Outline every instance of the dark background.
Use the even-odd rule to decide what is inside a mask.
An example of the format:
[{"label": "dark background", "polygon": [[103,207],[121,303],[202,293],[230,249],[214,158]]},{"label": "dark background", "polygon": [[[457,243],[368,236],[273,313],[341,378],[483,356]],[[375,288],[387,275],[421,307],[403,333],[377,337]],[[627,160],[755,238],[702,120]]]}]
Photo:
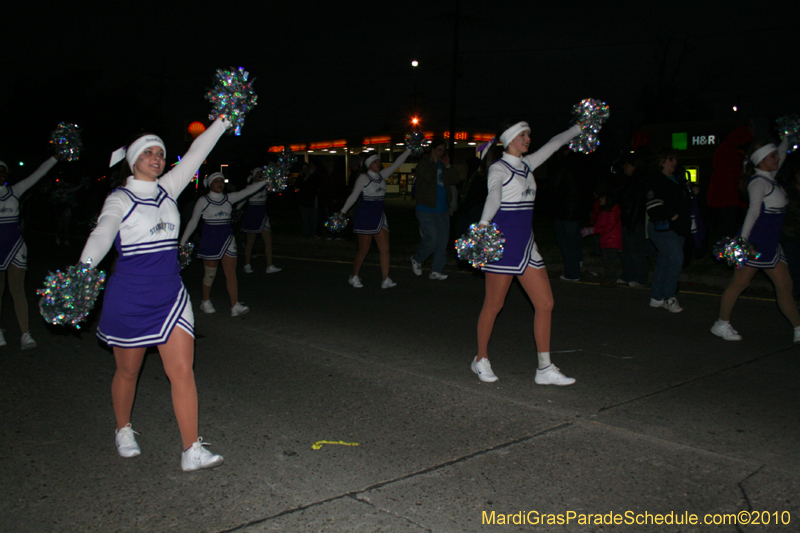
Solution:
[{"label": "dark background", "polygon": [[[255,79],[258,105],[248,116],[240,139],[223,139],[212,158],[258,160],[270,145],[359,137],[407,130],[416,103],[425,129],[449,129],[456,0],[425,3],[336,2],[317,7],[295,2],[189,3],[108,3],[98,10],[67,3],[14,4],[22,15],[4,20],[4,69],[0,89],[4,125],[0,139],[0,160],[36,165],[49,155],[47,139],[59,120],[80,124],[86,149],[75,171],[105,172],[109,154],[139,131],[155,131],[167,141],[168,155],[182,153],[190,141],[184,130],[192,120],[208,121],[209,104],[203,98],[217,68],[244,66]],[[605,142],[624,146],[633,127],[645,123],[717,120],[746,122],[752,116],[774,117],[799,111],[798,59],[800,3],[787,1],[761,5],[745,2],[600,3],[596,2],[488,2],[463,0],[458,3],[459,39],[457,62],[456,129],[493,132],[506,119],[526,119],[532,124],[534,141],[546,139],[568,126],[571,106],[587,96],[604,100],[611,106],[611,118],[604,131]],[[409,66],[412,58],[421,61],[417,70]]]}]

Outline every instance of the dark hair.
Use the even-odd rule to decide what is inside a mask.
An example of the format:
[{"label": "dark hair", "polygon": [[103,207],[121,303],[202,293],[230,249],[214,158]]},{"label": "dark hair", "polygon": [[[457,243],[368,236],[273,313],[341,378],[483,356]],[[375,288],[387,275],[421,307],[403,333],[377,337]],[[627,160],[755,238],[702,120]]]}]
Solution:
[{"label": "dark hair", "polygon": [[446,139],[442,138],[433,138],[428,148],[432,151],[433,150],[439,146],[444,145],[446,149],[448,143],[447,143]]},{"label": "dark hair", "polygon": [[667,149],[661,149],[656,151],[655,158],[652,163],[653,170],[663,174],[663,168],[666,161],[671,157],[678,157],[679,155],[677,150],[671,148]]}]

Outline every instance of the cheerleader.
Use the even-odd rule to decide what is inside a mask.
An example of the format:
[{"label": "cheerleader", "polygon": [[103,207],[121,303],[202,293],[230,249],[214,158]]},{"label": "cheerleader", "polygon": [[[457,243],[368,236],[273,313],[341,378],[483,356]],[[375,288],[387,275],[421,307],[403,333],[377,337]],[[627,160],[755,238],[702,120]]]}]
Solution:
[{"label": "cheerleader", "polygon": [[194,353],[193,312],[188,294],[181,280],[177,251],[180,219],[176,201],[230,123],[224,119],[217,119],[194,143],[179,163],[163,177],[166,151],[163,141],[156,135],[148,134],[138,138],[126,150],[115,152],[126,159],[132,173],[123,186],[113,191],[106,200],[97,223],[81,255],[81,262],[99,264],[113,244],[119,253],[115,270],[107,284],[97,336],[113,348],[117,368],[112,383],[112,399],[117,423],[116,440],[117,450],[122,457],[133,457],[141,454],[130,422],[136,387],[146,348],[157,345],[171,386],[173,405],[183,444],[181,466],[184,471],[215,467],[223,462],[223,457],[209,452],[198,433],[198,399],[193,371]]},{"label": "cheerleader", "polygon": [[[30,176],[13,185],[8,185],[9,167],[0,160],[0,306],[2,302],[7,272],[9,288],[13,298],[15,310],[21,333],[21,348],[25,350],[38,347],[29,330],[28,305],[24,291],[25,275],[27,268],[27,245],[22,237],[19,223],[20,207],[20,199],[24,193],[42,179],[58,160],[56,155],[46,161]],[[0,330],[0,347],[7,344],[3,334],[4,330]]]},{"label": "cheerleader", "polygon": [[183,246],[195,230],[202,216],[204,223],[202,234],[198,248],[197,257],[203,259],[205,271],[202,285],[203,299],[200,308],[204,313],[211,314],[216,312],[210,300],[211,287],[221,262],[226,279],[226,284],[231,303],[231,317],[242,316],[249,312],[249,308],[238,301],[238,285],[236,275],[237,252],[231,224],[231,215],[234,204],[262,189],[268,183],[264,180],[252,184],[241,191],[228,194],[224,193],[225,179],[222,173],[217,172],[205,177],[204,186],[211,192],[197,200],[192,217],[186,227],[180,242]]},{"label": "cheerleader", "polygon": [[[251,265],[252,250],[257,236],[260,233],[264,242],[267,267],[266,274],[276,273],[282,270],[274,265],[272,261],[272,248],[271,229],[266,208],[268,190],[262,189],[249,198],[247,208],[243,216],[241,231],[246,234],[245,259],[244,272],[249,274],[253,272]],[[253,182],[257,183],[265,179],[263,167],[256,167],[248,178],[248,184]]]},{"label": "cheerleader", "polygon": [[379,249],[382,278],[381,286],[384,290],[398,285],[388,277],[390,262],[388,230],[388,225],[384,211],[384,201],[388,177],[392,175],[410,155],[410,150],[406,150],[388,167],[383,169],[379,154],[374,154],[366,158],[362,174],[356,180],[353,190],[341,211],[343,217],[360,196],[362,200],[354,220],[353,232],[358,235],[358,249],[354,261],[352,273],[347,282],[355,288],[362,288],[363,284],[358,274],[361,266],[369,250],[373,236]]},{"label": "cheerleader", "polygon": [[488,357],[488,345],[496,318],[503,307],[512,279],[516,276],[535,307],[534,336],[538,352],[538,368],[534,381],[541,385],[572,385],[575,379],[564,376],[550,360],[551,315],[554,302],[547,272],[534,240],[532,229],[532,220],[536,185],[532,171],[542,164],[556,151],[580,133],[580,123],[554,137],[536,152],[523,157],[530,145],[530,128],[526,122],[519,122],[504,129],[499,139],[506,149],[501,158],[490,167],[488,177],[488,193],[479,225],[481,229],[493,221],[505,237],[504,255],[499,261],[485,265],[485,300],[479,317],[477,330],[478,352],[470,367],[484,383],[498,380],[491,367]]},{"label": "cheerleader", "polygon": [[788,142],[786,138],[779,146],[769,143],[757,143],[751,148],[743,177],[747,182],[749,206],[740,235],[751,242],[757,252],[761,254],[758,259],[747,259],[742,267],[734,271],[733,278],[721,297],[719,318],[710,330],[713,334],[729,341],[738,341],[742,338],[730,323],[730,316],[740,294],[746,289],[758,270],[763,270],[775,286],[777,303],[781,311],[794,328],[793,342],[800,343],[800,314],[794,302],[792,294],[793,285],[785,257],[779,241],[788,202],[786,192],[775,178],[787,155]]}]

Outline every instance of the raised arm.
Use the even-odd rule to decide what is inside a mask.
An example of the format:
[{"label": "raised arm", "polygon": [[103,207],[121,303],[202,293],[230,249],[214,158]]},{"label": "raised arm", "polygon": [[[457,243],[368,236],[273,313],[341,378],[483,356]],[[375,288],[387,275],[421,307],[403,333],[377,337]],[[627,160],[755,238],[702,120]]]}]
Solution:
[{"label": "raised arm", "polygon": [[25,192],[32,187],[48,173],[55,165],[59,160],[55,157],[50,157],[35,170],[31,175],[10,187],[18,198]]},{"label": "raised arm", "polygon": [[341,210],[342,213],[346,213],[353,205],[356,201],[361,193],[368,183],[370,178],[365,174],[361,174],[357,179],[354,185],[353,190],[350,195],[347,199],[344,206]]},{"label": "raised arm", "polygon": [[129,207],[126,203],[124,195],[111,193],[106,199],[100,214],[97,225],[88,238],[80,257],[80,262],[86,263],[91,259],[93,265],[97,266],[103,259],[113,244],[118,233],[122,220],[126,214]]},{"label": "raised arm", "polygon": [[382,177],[387,178],[396,172],[397,169],[403,164],[410,154],[412,150],[408,149],[393,162],[393,164],[388,167],[383,169],[379,172]]},{"label": "raised arm", "polygon": [[177,198],[195,175],[200,166],[214,147],[221,136],[230,125],[230,122],[225,119],[216,119],[210,127],[193,142],[190,148],[180,161],[174,168],[159,179],[159,183],[172,198]]},{"label": "raised arm", "polygon": [[250,196],[254,194],[267,185],[267,181],[265,180],[259,182],[253,183],[249,185],[245,188],[240,191],[235,192],[227,194],[229,200],[231,204],[235,204],[241,200],[245,199]]},{"label": "raised arm", "polygon": [[208,205],[207,197],[203,196],[196,202],[191,219],[187,224],[184,230],[184,232],[180,240],[180,245],[185,245],[189,238],[194,232],[198,224],[203,211]]},{"label": "raised arm", "polygon": [[580,134],[581,130],[581,126],[577,124],[569,129],[553,137],[537,151],[524,157],[523,160],[533,171],[542,164],[560,148],[567,143],[573,138]]}]

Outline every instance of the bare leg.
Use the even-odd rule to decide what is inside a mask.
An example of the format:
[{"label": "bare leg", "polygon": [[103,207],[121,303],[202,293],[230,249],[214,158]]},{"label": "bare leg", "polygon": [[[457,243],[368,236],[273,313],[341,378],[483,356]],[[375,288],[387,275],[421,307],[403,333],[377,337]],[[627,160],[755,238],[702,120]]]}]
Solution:
[{"label": "bare leg", "polygon": [[238,302],[238,286],[236,272],[237,258],[231,256],[225,255],[221,260],[223,271],[226,278],[226,284],[232,307]]},{"label": "bare leg", "polygon": [[145,348],[128,348],[114,347],[113,350],[116,362],[116,371],[111,385],[113,407],[117,425],[117,429],[121,429],[130,423],[132,409],[134,401],[138,379],[145,353]]},{"label": "bare leg", "polygon": [[502,309],[510,286],[513,280],[513,276],[509,275],[491,273],[487,272],[485,275],[485,297],[483,306],[479,317],[477,330],[478,348],[477,360],[488,358],[488,345],[493,329],[494,324],[497,316]]},{"label": "bare leg", "polygon": [[261,234],[264,242],[265,248],[265,252],[267,267],[273,265],[272,248],[271,230],[265,229]]},{"label": "bare leg", "polygon": [[779,261],[775,268],[765,270],[765,273],[769,276],[775,287],[777,300],[779,308],[794,327],[800,326],[800,314],[794,302],[792,294],[793,285],[788,267],[785,263]]},{"label": "bare leg", "polygon": [[388,278],[390,263],[389,241],[388,230],[384,228],[380,233],[374,236],[380,255],[380,263],[382,275],[382,279],[384,280]]},{"label": "bare leg", "polygon": [[373,236],[371,235],[358,234],[358,250],[354,259],[353,270],[353,276],[357,276],[365,258],[369,251],[370,244]]},{"label": "bare leg", "polygon": [[5,289],[6,271],[2,270],[0,270],[0,312],[2,308],[2,303]]},{"label": "bare leg", "polygon": [[552,312],[554,305],[554,300],[547,272],[544,268],[540,269],[528,267],[522,275],[518,276],[520,282],[534,306],[535,313],[534,320],[534,337],[538,352],[550,352],[550,345]]},{"label": "bare leg", "polygon": [[29,332],[28,302],[25,295],[24,286],[26,270],[9,264],[8,273],[8,277],[9,289],[14,300],[15,309],[21,333],[24,334]]},{"label": "bare leg", "polygon": [[247,265],[251,264],[252,252],[256,236],[256,234],[250,233],[246,233],[245,258],[245,264]]},{"label": "bare leg", "polygon": [[193,445],[198,439],[198,403],[196,386],[193,370],[194,348],[194,340],[190,334],[181,328],[176,326],[165,344],[158,346],[165,371],[170,381],[174,412],[178,423],[184,451]]},{"label": "bare leg", "polygon": [[749,286],[750,282],[757,272],[756,268],[745,266],[740,269],[735,269],[732,279],[730,283],[721,296],[719,319],[725,321],[729,321],[732,311],[737,300],[741,293]]},{"label": "bare leg", "polygon": [[[210,300],[210,297],[212,285],[211,284],[207,285],[204,280],[202,285],[203,293],[203,300]],[[215,269],[219,266],[219,260],[203,260],[204,265],[206,268]],[[213,285],[213,279],[212,282]]]}]

